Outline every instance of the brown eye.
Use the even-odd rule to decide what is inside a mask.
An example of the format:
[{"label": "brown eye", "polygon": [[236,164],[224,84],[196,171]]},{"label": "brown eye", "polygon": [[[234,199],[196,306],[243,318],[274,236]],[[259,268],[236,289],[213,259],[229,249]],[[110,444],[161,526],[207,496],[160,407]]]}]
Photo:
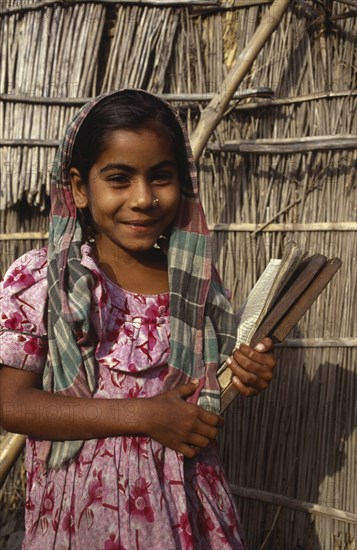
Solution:
[{"label": "brown eye", "polygon": [[129,179],[128,176],[121,174],[114,174],[116,175],[109,176],[106,180],[113,184],[124,185],[129,183]]},{"label": "brown eye", "polygon": [[165,183],[169,182],[172,178],[172,174],[167,172],[161,172],[159,173],[154,175],[153,180],[155,182],[161,183]]}]

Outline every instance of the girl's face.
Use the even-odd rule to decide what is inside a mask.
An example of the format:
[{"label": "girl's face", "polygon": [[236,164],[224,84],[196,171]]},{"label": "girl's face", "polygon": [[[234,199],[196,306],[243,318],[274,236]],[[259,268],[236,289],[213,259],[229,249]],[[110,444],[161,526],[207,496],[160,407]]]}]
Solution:
[{"label": "girl's face", "polygon": [[96,245],[100,254],[118,259],[139,255],[151,249],[158,239],[174,220],[180,201],[180,188],[177,164],[170,141],[164,132],[154,126],[137,130],[118,130],[111,133],[106,140],[106,145],[89,172],[88,185],[83,182],[77,169],[72,168],[70,172],[74,199],[77,208],[89,208],[97,230]]}]

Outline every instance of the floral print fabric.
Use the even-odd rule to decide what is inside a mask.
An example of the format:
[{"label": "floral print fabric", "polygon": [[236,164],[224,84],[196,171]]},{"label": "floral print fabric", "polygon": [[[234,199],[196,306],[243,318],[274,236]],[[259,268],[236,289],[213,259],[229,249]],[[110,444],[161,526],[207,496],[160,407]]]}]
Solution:
[{"label": "floral print fabric", "polygon": [[31,251],[15,261],[7,273],[0,287],[0,336],[1,340],[0,353],[0,363],[10,366],[39,373],[41,373],[45,362],[47,353],[46,332],[43,322],[46,305],[47,282],[46,277],[46,249]]},{"label": "floral print fabric", "polygon": [[[180,550],[239,549],[244,547],[237,511],[224,476],[215,444],[211,444],[194,459],[188,459],[148,437],[118,437],[86,440],[76,460],[56,470],[48,469],[43,458],[43,442],[28,439],[26,453],[27,485],[25,550],[128,550],[151,549]],[[160,393],[167,371],[167,363],[170,351],[169,294],[144,296],[122,290],[101,275],[86,248],[83,262],[105,280],[106,293],[97,296],[92,306],[92,322],[100,338],[96,350],[98,366],[98,383],[94,398],[150,397]],[[1,288],[1,325],[6,337],[0,353],[2,363],[40,373],[46,357],[46,332],[42,320],[47,295],[46,250],[28,253],[10,269]],[[95,422],[95,411],[88,408],[88,418]],[[135,412],[128,403],[127,422]]]}]

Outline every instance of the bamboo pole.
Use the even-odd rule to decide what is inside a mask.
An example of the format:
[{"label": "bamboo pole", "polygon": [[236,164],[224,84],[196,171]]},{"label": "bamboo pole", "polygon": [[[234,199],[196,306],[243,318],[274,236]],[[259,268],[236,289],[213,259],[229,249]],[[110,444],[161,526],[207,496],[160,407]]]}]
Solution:
[{"label": "bamboo pole", "polygon": [[[334,99],[356,97],[357,91],[351,90],[343,90],[334,92],[320,92],[292,97],[272,99],[260,102],[239,104],[233,106],[232,109],[236,111],[241,111],[263,109],[288,105],[293,105],[313,101],[317,101],[325,99]],[[19,93],[6,93],[0,94],[0,101],[6,102],[32,104],[47,105],[81,106],[88,102],[91,98],[87,97],[48,97],[28,95]],[[187,103],[197,103],[212,100],[215,94],[209,92],[205,93],[167,93],[157,94],[168,102],[174,102],[183,103],[182,107]],[[249,89],[235,92],[230,100],[231,101],[254,97],[262,97],[260,98],[272,97],[274,93],[272,89],[268,87],[260,87],[256,89]]]},{"label": "bamboo pole", "polygon": [[32,139],[19,139],[16,138],[12,139],[0,139],[0,146],[15,147],[53,147],[57,148],[61,142],[60,140]]},{"label": "bamboo pole", "polygon": [[356,8],[356,1],[354,0],[334,0],[338,3],[344,4]]},{"label": "bamboo pole", "polygon": [[219,231],[242,232],[251,231],[258,232],[262,231],[267,232],[296,231],[357,231],[357,222],[349,221],[351,222],[325,222],[285,223],[272,223],[267,225],[263,224],[245,223],[227,223],[207,224],[210,231]]},{"label": "bamboo pole", "polygon": [[357,347],[357,338],[349,337],[347,338],[307,338],[285,339],[281,344],[277,344],[276,347],[303,348],[310,348],[345,347]]},{"label": "bamboo pole", "polygon": [[218,5],[216,5],[199,8],[194,12],[194,16],[201,15],[205,16],[214,14],[223,11],[229,11],[248,8],[251,7],[268,4],[271,4],[273,0],[234,0],[230,2],[223,2]]},{"label": "bamboo pole", "polygon": [[333,91],[323,92],[317,92],[312,94],[308,94],[299,96],[283,98],[272,99],[268,101],[252,103],[245,103],[241,105],[236,105],[234,109],[238,111],[245,110],[266,109],[272,107],[277,107],[287,105],[293,105],[313,101],[318,101],[324,99],[332,99],[346,97],[346,98],[353,97],[357,96],[357,91],[351,90],[343,90],[332,92]]},{"label": "bamboo pole", "polygon": [[317,504],[296,499],[287,496],[266,491],[249,488],[240,487],[231,484],[230,486],[232,493],[244,498],[248,498],[286,507],[301,511],[307,512],[311,514],[315,514],[357,525],[357,514],[355,513],[324,506]]},{"label": "bamboo pole", "polygon": [[208,151],[220,151],[240,153],[267,153],[271,154],[276,153],[282,154],[303,152],[319,150],[357,149],[357,135],[340,135],[317,136],[277,139],[235,140],[226,141],[221,144],[210,144],[206,147]]},{"label": "bamboo pole", "polygon": [[41,232],[36,231],[32,232],[24,232],[4,233],[0,233],[0,241],[15,240],[46,240],[48,237],[48,232]]},{"label": "bamboo pole", "polygon": [[[256,153],[279,154],[298,153],[310,151],[328,150],[329,151],[343,149],[357,149],[357,135],[329,135],[327,136],[316,136],[295,138],[243,140],[226,141],[221,144],[211,143],[207,144],[207,150],[213,152],[218,151],[240,153]],[[20,146],[35,147],[58,147],[60,140],[26,139],[15,139],[0,139],[0,146],[16,147]]]},{"label": "bamboo pole", "polygon": [[[302,232],[307,231],[345,231],[350,232],[357,231],[357,222],[349,221],[351,222],[345,222],[295,223],[271,223],[267,225],[263,224],[245,223],[228,223],[208,224],[208,230],[215,232],[259,232],[263,231],[267,233],[272,232],[290,231],[291,232],[298,231]],[[0,233],[0,241],[23,240],[45,240],[49,237],[47,232],[34,231],[28,232]]]},{"label": "bamboo pole", "polygon": [[18,13],[28,12],[40,10],[49,7],[61,6],[62,7],[71,7],[77,4],[84,4],[88,5],[89,3],[100,4],[121,4],[149,6],[163,6],[167,7],[176,6],[183,6],[187,7],[194,6],[218,6],[218,0],[119,0],[93,0],[44,0],[36,3],[17,6],[0,10],[0,15],[10,15]]},{"label": "bamboo pole", "polygon": [[[88,102],[92,98],[86,97],[47,97],[23,94],[19,93],[9,93],[5,94],[0,94],[0,101],[18,103],[24,103],[46,105],[76,105],[81,106]],[[196,102],[209,101],[214,98],[215,94],[210,92],[205,93],[161,93],[157,95],[169,102]],[[262,86],[264,87],[253,88],[235,92],[231,99],[231,101],[254,97],[260,97],[264,98],[273,96],[274,92],[271,88]],[[350,94],[353,92],[345,92],[344,95]]]},{"label": "bamboo pole", "polygon": [[290,3],[290,0],[275,0],[248,43],[240,55],[225,79],[220,90],[202,112],[200,120],[191,137],[191,142],[194,159],[197,162],[210,136],[221,120],[228,104],[234,93],[252,65],[257,56],[267,41],[279,24]]},{"label": "bamboo pole", "polygon": [[7,433],[1,442],[0,447],[0,488],[5,481],[7,476],[23,449],[25,444],[26,439],[25,435],[11,433]]}]

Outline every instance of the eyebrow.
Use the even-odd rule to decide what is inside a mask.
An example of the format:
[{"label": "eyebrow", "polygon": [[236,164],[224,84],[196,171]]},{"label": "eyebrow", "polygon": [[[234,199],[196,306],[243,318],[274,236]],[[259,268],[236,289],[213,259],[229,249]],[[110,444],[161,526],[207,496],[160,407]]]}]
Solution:
[{"label": "eyebrow", "polygon": [[[135,168],[132,166],[120,163],[109,163],[99,170],[99,174],[102,174],[111,170],[121,170],[126,171],[131,173],[135,172]],[[169,160],[165,160],[151,167],[149,171],[155,171],[155,170],[167,167],[177,168],[176,162]]]}]

